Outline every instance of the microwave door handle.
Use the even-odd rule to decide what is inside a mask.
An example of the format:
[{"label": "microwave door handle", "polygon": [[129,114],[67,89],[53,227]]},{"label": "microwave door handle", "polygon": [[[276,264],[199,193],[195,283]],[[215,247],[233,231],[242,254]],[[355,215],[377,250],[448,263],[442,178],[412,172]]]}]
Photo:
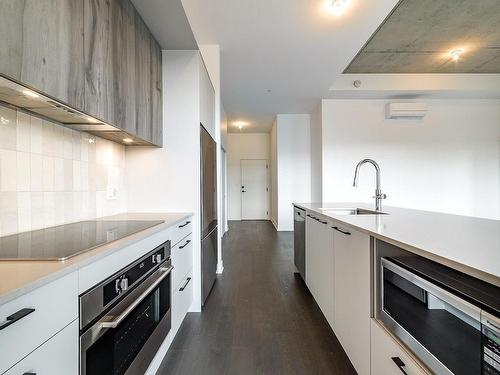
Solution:
[{"label": "microwave door handle", "polygon": [[408,375],[408,374],[405,369],[406,369],[405,363],[398,357],[391,357],[392,360],[404,375]]},{"label": "microwave door handle", "polygon": [[172,266],[165,268],[160,268],[160,271],[164,273],[150,286],[119,315],[115,319],[111,321],[105,321],[99,323],[102,328],[116,328],[136,307],[154,290],[163,279],[169,275],[173,268]]}]

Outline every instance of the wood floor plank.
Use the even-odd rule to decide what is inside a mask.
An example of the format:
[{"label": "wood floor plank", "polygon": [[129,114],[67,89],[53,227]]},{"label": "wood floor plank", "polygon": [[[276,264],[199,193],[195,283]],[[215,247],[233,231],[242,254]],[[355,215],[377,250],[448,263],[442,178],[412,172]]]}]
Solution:
[{"label": "wood floor plank", "polygon": [[224,262],[224,273],[218,279],[202,313],[189,313],[176,336],[157,374],[162,375],[222,375],[278,375],[282,374],[319,375],[348,375],[356,373],[326,320],[299,275],[294,273],[293,258],[293,234],[288,232],[276,232],[271,223],[266,221],[230,222],[230,230],[223,240]]}]

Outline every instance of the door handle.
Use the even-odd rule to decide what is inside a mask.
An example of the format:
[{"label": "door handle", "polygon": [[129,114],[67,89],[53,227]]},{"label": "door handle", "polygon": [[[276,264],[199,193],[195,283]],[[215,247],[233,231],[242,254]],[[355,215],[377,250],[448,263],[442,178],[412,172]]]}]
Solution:
[{"label": "door handle", "polygon": [[0,330],[2,330],[21,319],[35,311],[35,309],[31,308],[24,308],[7,317],[5,322],[1,323],[0,324]]},{"label": "door handle", "polygon": [[405,369],[405,363],[398,357],[390,357],[404,375],[408,375],[408,374]]},{"label": "door handle", "polygon": [[342,230],[335,226],[331,228],[335,229],[337,231],[346,235],[351,235],[351,233],[347,231]]}]

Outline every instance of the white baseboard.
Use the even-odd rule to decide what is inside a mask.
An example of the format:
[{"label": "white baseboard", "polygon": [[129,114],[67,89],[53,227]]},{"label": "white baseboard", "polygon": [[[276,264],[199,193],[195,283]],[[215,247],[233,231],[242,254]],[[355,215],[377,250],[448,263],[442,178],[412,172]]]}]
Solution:
[{"label": "white baseboard", "polygon": [[217,265],[216,273],[218,274],[222,274],[224,269],[222,260],[221,263],[220,261]]}]

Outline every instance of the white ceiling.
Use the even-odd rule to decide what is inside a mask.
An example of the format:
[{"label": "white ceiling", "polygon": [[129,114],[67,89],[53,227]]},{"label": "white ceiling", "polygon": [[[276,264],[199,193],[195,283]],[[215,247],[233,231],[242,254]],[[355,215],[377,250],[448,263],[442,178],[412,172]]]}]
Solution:
[{"label": "white ceiling", "polygon": [[349,7],[340,17],[325,11],[325,0],[182,0],[186,14],[198,44],[219,44],[221,49],[222,101],[229,120],[229,129],[239,132],[237,128],[231,126],[232,122],[239,120],[251,123],[242,132],[268,132],[277,113],[308,113],[318,104],[320,99],[332,96],[331,86],[396,4],[398,0],[351,0]]}]

